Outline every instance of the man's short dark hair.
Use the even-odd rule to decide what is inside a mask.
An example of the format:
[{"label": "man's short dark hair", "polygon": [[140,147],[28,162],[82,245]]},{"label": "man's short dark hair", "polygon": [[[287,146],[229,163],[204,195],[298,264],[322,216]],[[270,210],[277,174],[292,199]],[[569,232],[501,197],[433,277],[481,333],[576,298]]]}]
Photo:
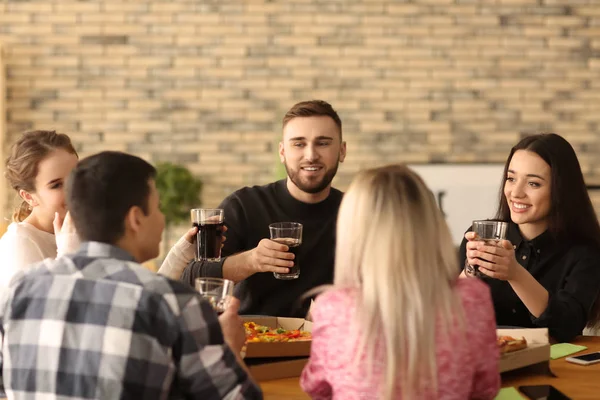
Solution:
[{"label": "man's short dark hair", "polygon": [[155,178],[156,170],[153,166],[141,158],[121,152],[106,151],[83,159],[72,172],[67,182],[66,193],[67,205],[78,233],[82,241],[95,241],[112,244],[116,243],[125,233],[125,218],[131,207],[138,205],[147,216],[150,191],[149,180]]},{"label": "man's short dark hair", "polygon": [[341,139],[342,135],[342,121],[337,113],[330,104],[322,100],[312,100],[296,103],[284,116],[282,122],[283,129],[289,121],[295,118],[302,117],[325,116],[332,118],[339,130]]}]

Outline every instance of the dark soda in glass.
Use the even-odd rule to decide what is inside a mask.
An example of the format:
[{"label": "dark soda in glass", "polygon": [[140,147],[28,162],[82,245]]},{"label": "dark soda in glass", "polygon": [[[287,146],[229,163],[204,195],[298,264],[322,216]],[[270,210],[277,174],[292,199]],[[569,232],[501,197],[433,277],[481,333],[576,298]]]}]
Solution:
[{"label": "dark soda in glass", "polygon": [[222,234],[224,222],[219,222],[205,221],[207,222],[193,223],[193,226],[198,227],[198,232],[196,236],[195,251],[196,260],[220,261],[221,257]]},{"label": "dark soda in glass", "polygon": [[294,262],[294,266],[289,269],[289,273],[273,273],[277,279],[289,280],[298,278],[300,274],[300,267],[298,257],[298,253],[301,243],[300,239],[292,238],[277,238],[271,240],[286,245],[289,249],[288,251],[295,255]]}]

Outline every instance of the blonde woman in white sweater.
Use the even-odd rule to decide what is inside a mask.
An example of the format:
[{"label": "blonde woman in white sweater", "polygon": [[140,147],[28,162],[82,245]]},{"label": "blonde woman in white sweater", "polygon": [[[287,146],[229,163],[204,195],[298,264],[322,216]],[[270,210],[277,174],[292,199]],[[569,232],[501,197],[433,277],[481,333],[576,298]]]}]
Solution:
[{"label": "blonde woman in white sweater", "polygon": [[[76,250],[80,244],[65,205],[64,184],[72,169],[77,165],[78,155],[68,136],[52,131],[38,130],[24,133],[12,147],[5,166],[5,177],[22,200],[21,205],[14,212],[12,222],[0,240],[0,287],[6,287],[17,271],[46,258],[56,258]],[[192,241],[197,229],[192,227],[172,248],[158,272],[172,279],[179,279],[187,263],[193,259],[194,253]]]}]

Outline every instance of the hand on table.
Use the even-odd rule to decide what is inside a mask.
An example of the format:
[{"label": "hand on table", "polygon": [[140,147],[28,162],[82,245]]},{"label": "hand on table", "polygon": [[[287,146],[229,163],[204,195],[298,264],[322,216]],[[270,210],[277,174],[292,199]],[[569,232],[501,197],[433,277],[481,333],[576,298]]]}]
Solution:
[{"label": "hand on table", "polygon": [[245,343],[246,337],[243,322],[238,313],[240,305],[240,301],[236,298],[232,296],[229,301],[228,307],[223,314],[219,316],[219,320],[225,341],[236,354],[240,354]]}]

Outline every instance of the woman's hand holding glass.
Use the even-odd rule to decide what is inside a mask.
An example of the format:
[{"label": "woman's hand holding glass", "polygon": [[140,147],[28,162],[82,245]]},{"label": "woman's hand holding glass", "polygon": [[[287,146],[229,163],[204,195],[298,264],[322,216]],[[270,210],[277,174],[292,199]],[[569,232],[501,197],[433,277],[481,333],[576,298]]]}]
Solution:
[{"label": "woman's hand holding glass", "polygon": [[499,240],[499,246],[487,244],[479,239],[475,232],[466,232],[465,237],[468,241],[466,245],[466,252],[468,264],[473,266],[477,265],[480,272],[489,277],[497,279],[509,281],[515,279],[519,268],[522,268],[516,259],[513,244],[507,240]]},{"label": "woman's hand holding glass", "polygon": [[[187,242],[191,243],[195,243],[196,239],[196,236],[198,232],[198,228],[199,227],[195,226],[191,228],[190,228],[183,236]],[[228,230],[225,224],[222,228],[222,241],[221,248],[223,248],[226,238],[224,234]]]}]

